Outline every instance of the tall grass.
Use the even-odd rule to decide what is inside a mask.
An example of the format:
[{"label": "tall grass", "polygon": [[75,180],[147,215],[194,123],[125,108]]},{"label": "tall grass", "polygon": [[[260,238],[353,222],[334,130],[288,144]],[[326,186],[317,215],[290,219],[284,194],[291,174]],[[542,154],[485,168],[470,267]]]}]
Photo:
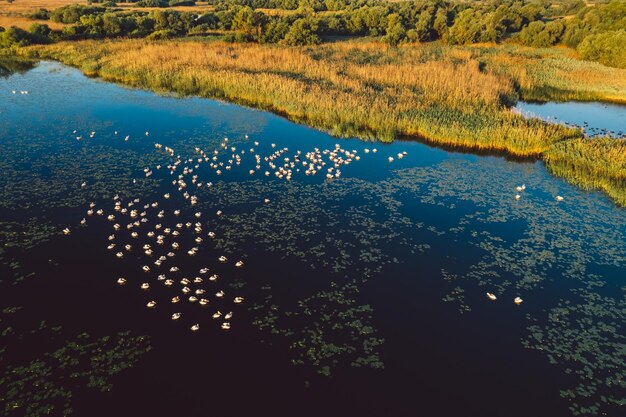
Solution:
[{"label": "tall grass", "polygon": [[601,138],[591,139],[576,138],[558,143],[545,152],[544,159],[549,171],[587,189],[602,189],[620,205],[626,206],[626,139]]},{"label": "tall grass", "polygon": [[504,76],[482,71],[478,61],[464,54],[434,54],[427,48],[389,48],[379,43],[346,42],[307,48],[292,48],[246,44],[179,42],[150,43],[143,40],[63,43],[35,49],[38,55],[57,59],[105,79],[150,89],[221,98],[277,112],[295,120],[330,130],[337,135],[352,135],[389,141],[398,136],[419,137],[437,143],[475,149],[507,152],[522,157],[540,155],[551,143],[576,135],[576,131],[523,118],[508,111],[504,105],[515,93],[512,81]]},{"label": "tall grass", "polygon": [[[503,152],[518,157],[545,157],[551,171],[584,185],[602,188],[620,201],[626,193],[611,181],[621,181],[624,167],[618,160],[600,156],[620,151],[619,142],[582,140],[580,130],[527,119],[510,111],[507,106],[517,101],[519,88],[525,97],[536,95],[545,98],[554,98],[545,91],[559,90],[566,98],[589,99],[614,99],[626,96],[626,71],[610,69],[595,64],[577,61],[561,52],[542,52],[537,58],[524,48],[504,47],[499,55],[497,47],[446,47],[436,44],[424,46],[410,45],[394,48],[372,41],[347,41],[302,48],[251,44],[231,44],[222,42],[120,40],[116,41],[82,41],[27,48],[24,53],[58,60],[81,69],[86,73],[107,80],[159,91],[223,99],[276,112],[293,120],[326,129],[339,136],[352,136],[389,141],[397,137],[414,137],[437,144],[474,150]],[[594,159],[610,165],[608,170],[593,170]],[[567,71],[589,74],[577,81]]]},{"label": "tall grass", "polygon": [[473,57],[485,63],[487,69],[513,79],[519,87],[523,99],[533,101],[564,101],[569,100],[588,101],[597,100],[621,103],[626,103],[626,72],[622,69],[603,66],[602,64],[576,59],[576,52],[566,48],[547,48],[541,49],[509,45],[496,47],[484,46],[467,47]]}]

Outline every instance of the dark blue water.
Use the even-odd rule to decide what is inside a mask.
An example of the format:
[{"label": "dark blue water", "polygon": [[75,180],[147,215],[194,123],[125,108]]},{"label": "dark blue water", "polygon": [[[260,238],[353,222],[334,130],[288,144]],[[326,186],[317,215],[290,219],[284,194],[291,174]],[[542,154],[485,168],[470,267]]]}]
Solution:
[{"label": "dark blue water", "polygon": [[[6,415],[61,415],[64,409],[76,416],[339,415],[398,416],[517,416],[624,415],[626,275],[626,212],[600,193],[584,191],[548,174],[542,164],[448,152],[409,141],[387,145],[337,138],[260,111],[205,99],[164,97],[88,79],[75,70],[45,61],[32,70],[0,80],[0,189],[0,256],[2,325],[0,404]],[[325,159],[337,146],[360,158],[340,167],[341,177],[326,181],[327,165],[315,175],[305,175],[304,154],[317,148]],[[280,164],[302,152],[289,181],[276,177],[264,158],[285,147]],[[204,266],[210,269],[203,282],[188,287],[207,290],[208,307],[187,301],[180,279],[197,277]],[[233,313],[230,331],[219,328],[225,320],[210,317],[217,311]],[[128,213],[115,212],[113,198],[117,194]],[[164,246],[146,235],[149,230],[164,235]],[[176,282],[169,288],[157,276],[163,273]],[[173,156],[154,146],[155,142],[173,148]],[[105,214],[86,214],[91,202]],[[145,223],[125,229],[145,212]],[[242,163],[225,168],[236,153]],[[166,227],[181,232],[177,238],[163,232]],[[151,244],[152,256],[144,255],[142,245]],[[153,263],[162,254],[166,259],[160,268]],[[139,217],[131,219],[128,212],[136,207]],[[118,277],[126,277],[126,286],[116,285]],[[214,283],[206,278],[215,272],[220,276]],[[199,199],[194,207],[184,193]],[[179,174],[187,187],[178,191]],[[193,246],[199,249],[193,257],[186,254]],[[166,168],[180,160],[173,174]],[[262,157],[257,170],[254,155]]]}]

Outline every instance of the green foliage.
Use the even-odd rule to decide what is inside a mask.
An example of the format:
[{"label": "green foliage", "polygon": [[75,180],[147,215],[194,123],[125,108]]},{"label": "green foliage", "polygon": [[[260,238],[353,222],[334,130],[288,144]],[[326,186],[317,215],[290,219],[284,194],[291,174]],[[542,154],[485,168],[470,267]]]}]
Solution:
[{"label": "green foliage", "polygon": [[313,45],[318,44],[322,41],[316,33],[318,27],[316,22],[310,19],[297,19],[291,26],[283,39],[283,43],[294,46],[303,45]]},{"label": "green foliage", "polygon": [[150,7],[161,8],[168,7],[169,3],[165,0],[142,0],[138,2],[137,1],[137,6],[142,7]]},{"label": "green foliage", "polygon": [[49,20],[50,18],[50,13],[47,9],[43,8],[40,8],[33,12],[30,16],[31,19],[42,20]]},{"label": "green foliage", "polygon": [[391,45],[396,46],[404,39],[406,35],[406,31],[403,26],[399,14],[392,14],[387,17],[388,24],[387,25],[386,34],[383,39]]},{"label": "green foliage", "polygon": [[19,28],[13,26],[1,32],[0,33],[0,48],[7,48],[15,46],[20,47],[27,46],[33,43],[37,43],[38,38],[32,34],[20,28]]},{"label": "green foliage", "polygon": [[67,5],[53,11],[50,15],[50,19],[55,22],[70,24],[79,22],[81,17],[87,15],[104,13],[105,9],[97,7],[85,6],[77,4],[73,4],[71,5]]},{"label": "green foliage", "polygon": [[578,45],[577,50],[583,59],[600,62],[605,65],[621,68],[626,68],[626,30],[623,29],[618,31],[611,31],[588,36]]}]

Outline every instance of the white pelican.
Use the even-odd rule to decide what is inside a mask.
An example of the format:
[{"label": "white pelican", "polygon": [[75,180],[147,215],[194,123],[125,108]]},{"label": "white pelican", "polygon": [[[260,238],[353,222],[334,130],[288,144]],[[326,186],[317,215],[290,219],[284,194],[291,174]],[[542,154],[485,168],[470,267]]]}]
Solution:
[{"label": "white pelican", "polygon": [[559,195],[556,196],[556,201],[563,201],[564,199],[565,198]]},{"label": "white pelican", "polygon": [[221,317],[222,313],[218,310],[217,312],[212,315],[212,318],[217,319],[220,317]]},{"label": "white pelican", "polygon": [[225,313],[224,318],[226,320],[230,320],[228,319],[232,318],[233,314],[233,312],[230,312],[226,314]]},{"label": "white pelican", "polygon": [[150,301],[147,303],[147,307],[150,308],[154,308],[156,306],[156,302],[154,301]]},{"label": "white pelican", "polygon": [[244,264],[243,261],[239,260],[241,261],[237,261],[235,264],[235,266],[239,268],[243,267]]},{"label": "white pelican", "polygon": [[223,324],[222,322],[221,329],[226,330],[230,329],[230,323],[226,322],[224,322]]},{"label": "white pelican", "polygon": [[224,291],[221,290],[215,294],[216,297],[221,298],[225,295]]},{"label": "white pelican", "polygon": [[209,300],[203,298],[199,300],[199,304],[203,306],[207,305],[209,302]]},{"label": "white pelican", "polygon": [[222,256],[219,257],[218,260],[223,263],[227,261],[227,258],[226,257],[222,255]]},{"label": "white pelican", "polygon": [[67,228],[63,229],[64,236],[65,235],[69,235],[71,232],[69,228]]},{"label": "white pelican", "polygon": [[238,304],[243,302],[244,300],[244,298],[242,297],[235,297],[233,302]]},{"label": "white pelican", "polygon": [[171,301],[173,303],[178,303],[180,300],[179,296],[176,296],[172,298]]},{"label": "white pelican", "polygon": [[150,286],[149,287],[149,283],[142,283],[141,285],[141,289],[144,290],[148,290]]},{"label": "white pelican", "polygon": [[523,302],[522,298],[518,296],[514,299],[514,303],[517,305],[519,305]]},{"label": "white pelican", "polygon": [[173,319],[171,320],[177,320],[181,317],[181,313],[174,313],[171,318]]},{"label": "white pelican", "polygon": [[199,330],[200,327],[199,324],[195,324],[191,326],[191,330],[195,332]]},{"label": "white pelican", "polygon": [[125,278],[120,277],[119,279],[118,277],[117,284],[121,285],[125,285],[127,281]]},{"label": "white pelican", "polygon": [[489,299],[493,301],[494,301],[498,298],[493,294],[488,292],[486,294]]}]

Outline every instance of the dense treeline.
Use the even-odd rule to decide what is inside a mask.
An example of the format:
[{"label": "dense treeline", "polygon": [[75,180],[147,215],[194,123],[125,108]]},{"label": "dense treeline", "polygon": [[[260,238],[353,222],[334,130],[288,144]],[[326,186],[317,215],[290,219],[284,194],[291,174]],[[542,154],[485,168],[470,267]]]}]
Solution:
[{"label": "dense treeline", "polygon": [[[380,0],[213,0],[213,9],[205,12],[181,12],[164,8],[173,5],[190,5],[194,3],[184,0],[140,0],[136,5],[147,7],[159,7],[155,10],[130,12],[112,7],[69,5],[50,12],[42,9],[36,13],[37,18],[68,24],[61,32],[48,32],[45,36],[52,40],[123,37],[146,37],[158,39],[190,35],[202,35],[217,31],[224,32],[227,40],[244,42],[281,43],[292,45],[318,44],[326,36],[368,36],[379,37],[390,44],[395,45],[405,42],[423,42],[439,40],[448,44],[463,44],[510,41],[536,47],[543,47],[561,44],[577,49],[583,58],[622,68],[626,67],[626,49],[620,47],[626,40],[626,1],[614,0],[590,7],[581,1],[556,4],[527,0],[490,1],[471,3],[454,3],[442,0],[410,1],[391,3]],[[1,45],[45,42],[41,36],[42,28],[35,28],[29,33],[13,33],[2,35]],[[266,9],[277,9],[275,13],[268,13]]]}]

